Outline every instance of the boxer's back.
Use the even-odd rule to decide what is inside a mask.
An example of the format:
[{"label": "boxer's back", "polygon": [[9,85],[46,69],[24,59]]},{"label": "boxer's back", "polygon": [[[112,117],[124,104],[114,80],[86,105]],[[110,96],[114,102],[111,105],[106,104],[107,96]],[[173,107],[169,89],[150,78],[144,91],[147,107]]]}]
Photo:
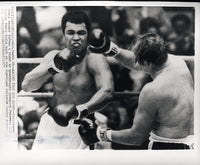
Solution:
[{"label": "boxer's back", "polygon": [[161,73],[156,77],[151,85],[156,91],[156,96],[159,100],[158,105],[158,112],[156,118],[156,120],[153,131],[157,135],[169,138],[182,138],[187,136],[193,134],[193,109],[194,111],[193,102],[194,93],[193,88],[193,82],[192,77],[185,63],[181,60],[174,57],[169,56],[169,64],[167,68]]}]

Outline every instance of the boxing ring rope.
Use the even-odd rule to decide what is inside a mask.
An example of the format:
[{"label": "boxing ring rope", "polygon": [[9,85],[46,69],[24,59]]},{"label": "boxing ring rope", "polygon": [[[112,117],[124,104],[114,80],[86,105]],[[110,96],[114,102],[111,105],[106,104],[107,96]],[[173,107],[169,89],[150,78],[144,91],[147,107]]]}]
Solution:
[{"label": "boxing ring rope", "polygon": [[17,63],[20,64],[37,64],[41,63],[41,62],[43,58],[17,58]]},{"label": "boxing ring rope", "polygon": [[[17,96],[20,97],[32,97],[39,98],[44,97],[42,98],[52,97],[53,95],[53,93],[51,92],[45,92],[47,93],[43,92],[42,93],[40,92],[26,92],[24,93],[18,93]],[[141,92],[137,92],[137,91],[135,92],[114,92],[114,97],[119,98],[124,97],[128,98],[126,97],[138,97],[140,93]]]},{"label": "boxing ring rope", "polygon": [[[38,64],[44,59],[42,58],[17,58],[17,63],[19,64],[23,64],[21,63],[26,64],[24,63],[29,64]],[[193,61],[194,60],[194,56],[177,56],[177,57],[183,58],[188,61]]]}]

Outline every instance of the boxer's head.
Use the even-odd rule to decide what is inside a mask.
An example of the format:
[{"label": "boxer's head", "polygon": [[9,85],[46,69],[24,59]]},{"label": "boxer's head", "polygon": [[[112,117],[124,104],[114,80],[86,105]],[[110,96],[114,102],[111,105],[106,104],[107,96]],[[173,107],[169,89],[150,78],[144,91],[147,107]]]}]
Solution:
[{"label": "boxer's head", "polygon": [[[88,42],[88,37],[90,30],[90,24],[88,16],[84,13],[80,11],[75,11],[73,12],[68,12],[63,16],[62,21],[62,30],[64,35],[66,47],[75,52],[75,54],[79,54],[84,51],[86,50]],[[83,52],[82,54],[84,54]]]},{"label": "boxer's head", "polygon": [[158,34],[152,33],[147,33],[140,37],[138,37],[138,38],[132,49],[134,52],[136,56],[136,63],[137,61],[140,65],[149,64],[147,65],[151,64],[158,67],[162,66],[167,60],[168,55],[167,54],[167,50],[166,45],[164,41]]}]

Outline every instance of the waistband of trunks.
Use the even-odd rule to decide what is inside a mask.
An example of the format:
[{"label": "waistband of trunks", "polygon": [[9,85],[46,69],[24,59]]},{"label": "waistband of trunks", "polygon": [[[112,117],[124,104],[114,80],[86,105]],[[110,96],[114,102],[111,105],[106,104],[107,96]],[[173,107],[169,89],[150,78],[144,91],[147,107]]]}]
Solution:
[{"label": "waistband of trunks", "polygon": [[182,143],[188,145],[193,145],[194,141],[194,135],[188,135],[187,137],[183,138],[167,138],[159,136],[151,132],[150,135],[149,140],[155,142],[171,143]]}]

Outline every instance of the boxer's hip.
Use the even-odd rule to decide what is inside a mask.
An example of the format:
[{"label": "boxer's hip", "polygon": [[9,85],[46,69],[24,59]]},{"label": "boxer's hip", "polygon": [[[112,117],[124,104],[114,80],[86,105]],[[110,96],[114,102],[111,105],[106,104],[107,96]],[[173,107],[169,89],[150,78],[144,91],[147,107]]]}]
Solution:
[{"label": "boxer's hip", "polygon": [[175,139],[162,137],[158,136],[151,132],[149,139],[149,144],[148,148],[151,149],[156,149],[160,150],[164,149],[168,150],[166,149],[193,149],[194,141],[194,136],[192,135],[190,135],[184,138]]},{"label": "boxer's hip", "polygon": [[37,132],[35,140],[33,145],[33,149],[84,149],[88,148],[82,141],[78,132],[78,125],[73,124],[73,121],[70,121],[68,126],[67,127],[63,127],[57,124],[53,119],[48,113],[45,113],[41,118],[39,126]]}]

